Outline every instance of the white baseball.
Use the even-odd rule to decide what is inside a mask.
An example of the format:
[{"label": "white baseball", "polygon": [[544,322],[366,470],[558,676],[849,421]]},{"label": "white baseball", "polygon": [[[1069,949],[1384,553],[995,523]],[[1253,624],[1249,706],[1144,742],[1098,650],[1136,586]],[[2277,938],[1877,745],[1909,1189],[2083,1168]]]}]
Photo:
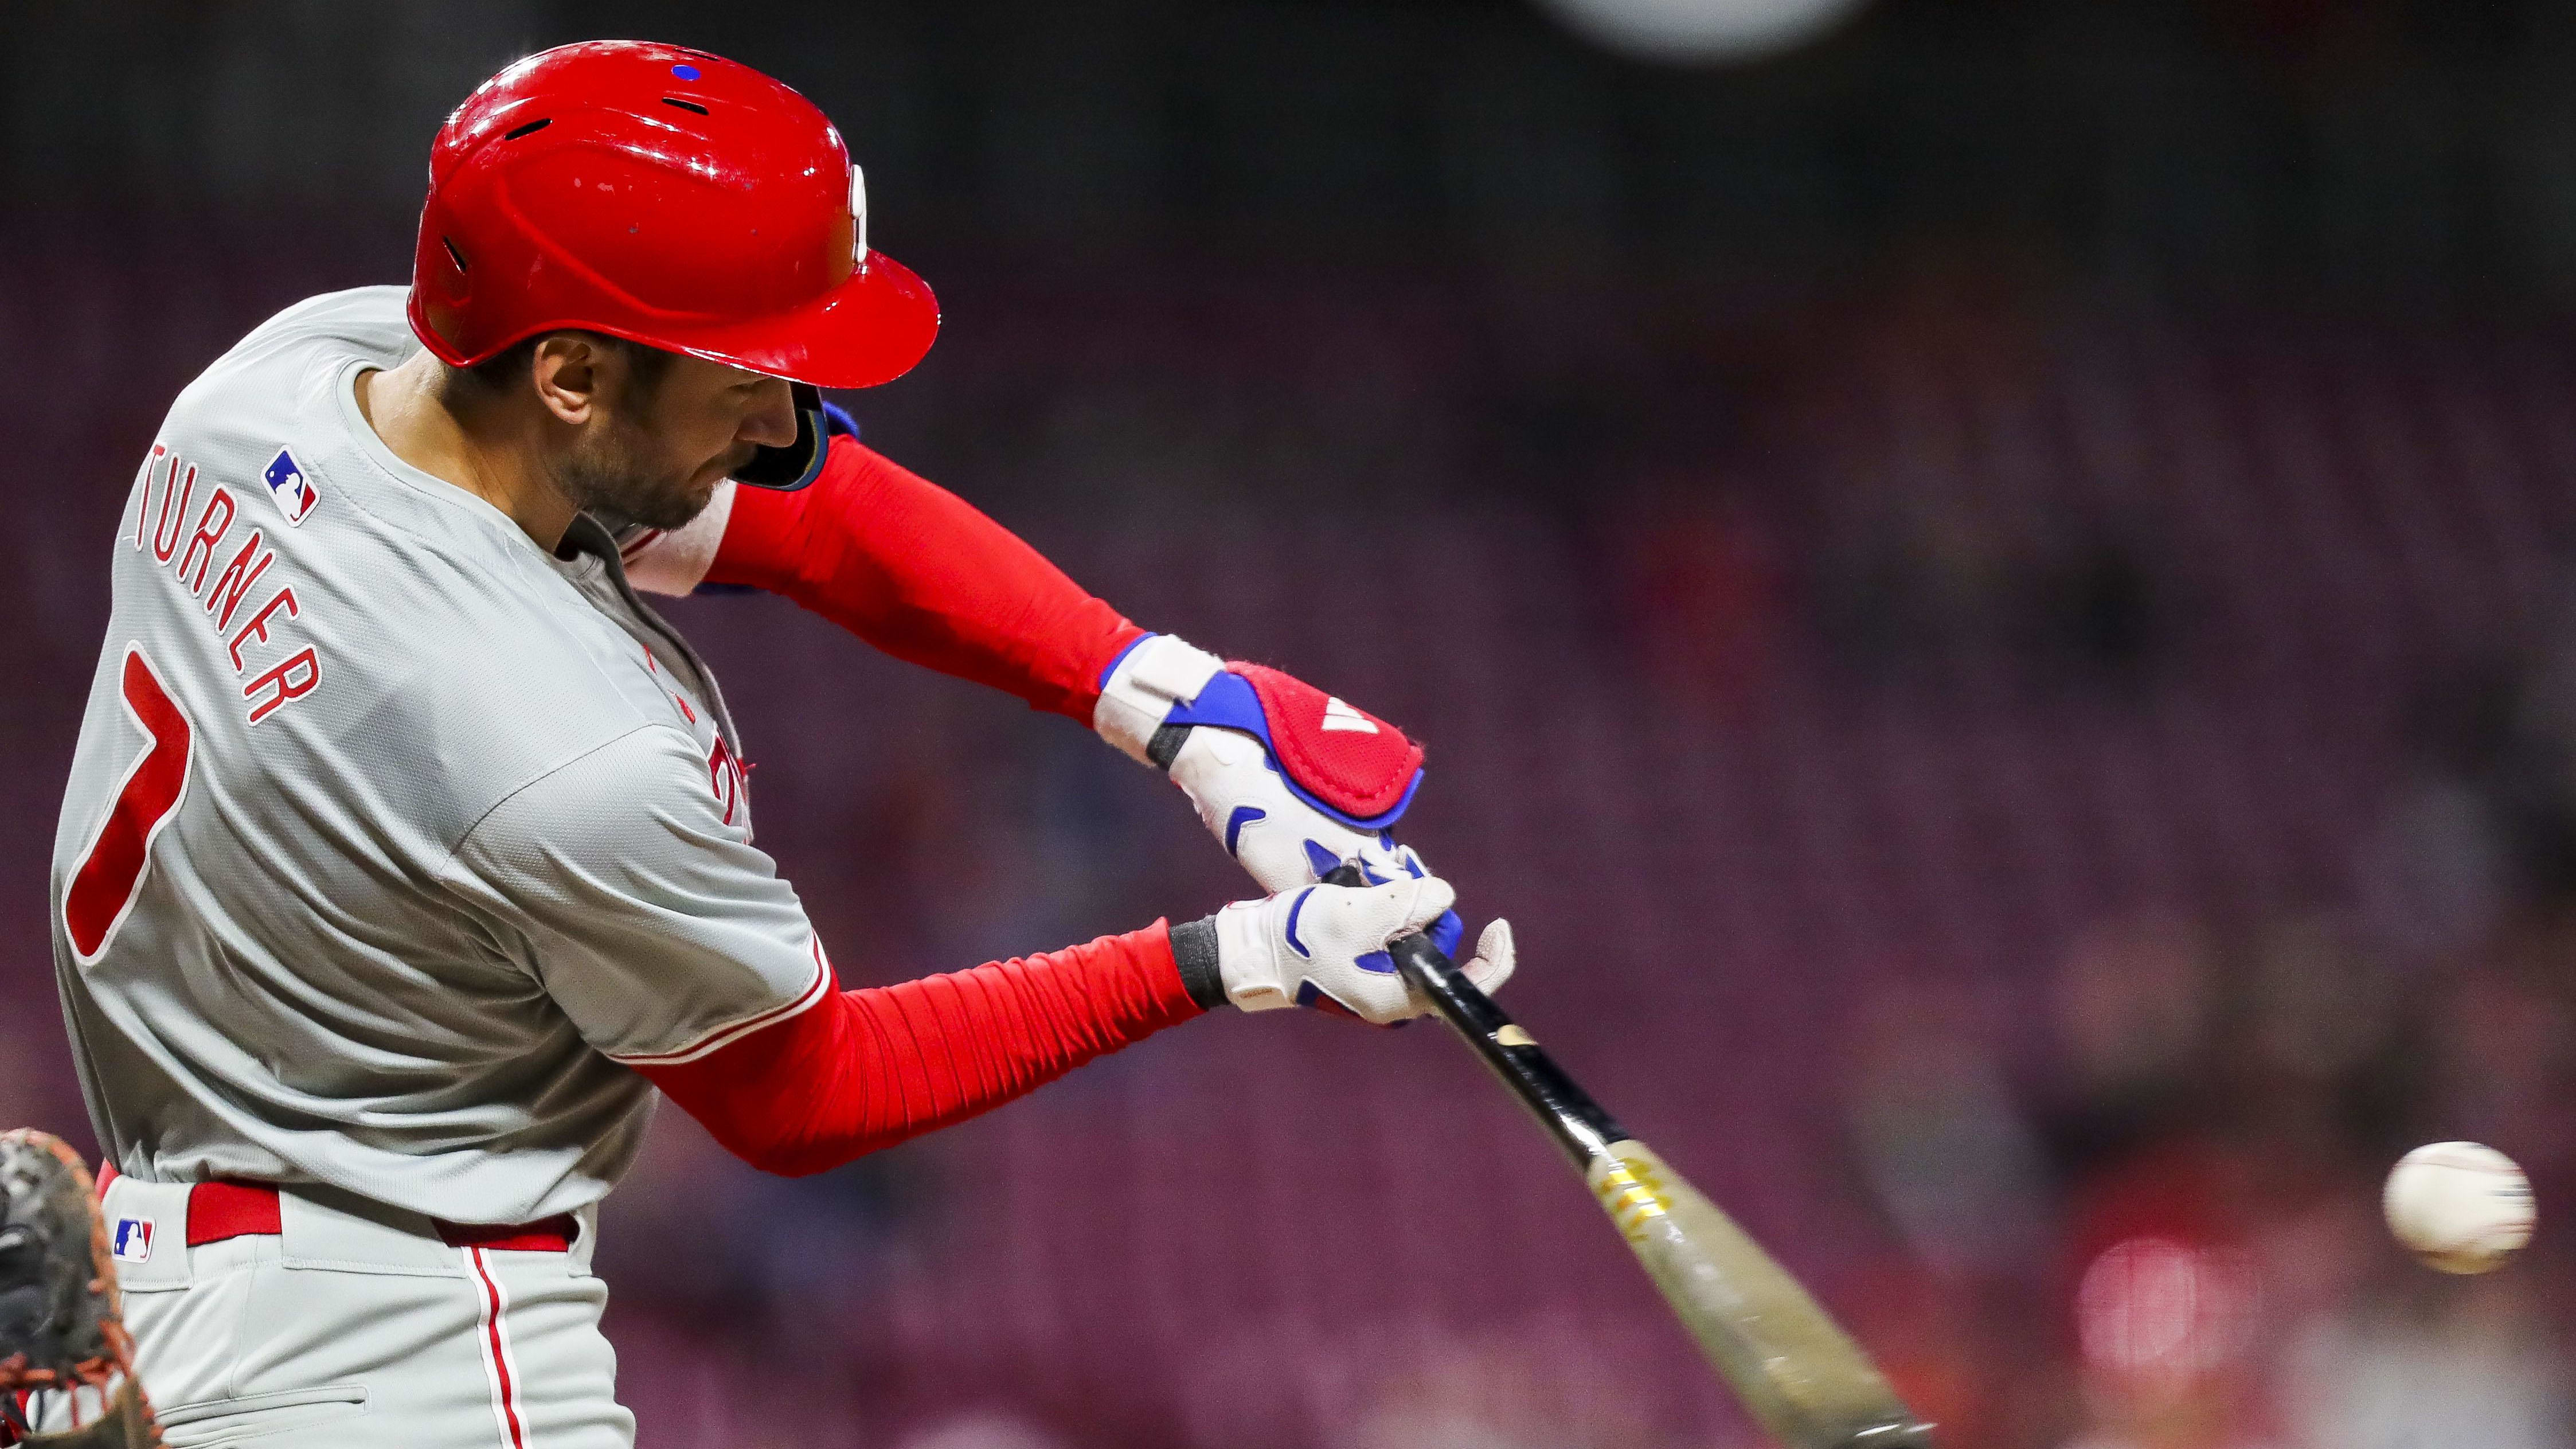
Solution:
[{"label": "white baseball", "polygon": [[2391,1234],[2428,1266],[2447,1273],[2468,1275],[2489,1272],[2531,1239],[2536,1223],[2536,1203],[2527,1177],[2511,1159],[2491,1148],[2473,1142],[2444,1142],[2422,1146],[2406,1154],[2391,1171],[2384,1190],[2383,1206]]}]

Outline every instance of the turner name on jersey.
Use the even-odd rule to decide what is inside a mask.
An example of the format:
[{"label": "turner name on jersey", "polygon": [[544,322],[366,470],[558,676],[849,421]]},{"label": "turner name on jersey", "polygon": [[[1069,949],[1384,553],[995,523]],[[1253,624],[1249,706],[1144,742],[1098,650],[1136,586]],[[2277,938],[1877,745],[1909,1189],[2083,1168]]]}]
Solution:
[{"label": "turner name on jersey", "polygon": [[[223,640],[235,675],[246,679],[242,692],[249,723],[256,724],[319,687],[324,674],[320,650],[308,642],[298,649],[283,630],[304,608],[284,570],[270,577],[278,558],[259,523],[244,520],[240,494],[165,443],[155,445],[139,482],[131,545],[167,567],[178,586],[201,604],[204,620]],[[263,479],[290,524],[300,525],[320,497],[282,448]],[[245,535],[219,573],[212,570],[239,523]],[[262,596],[265,601],[244,614],[246,602]],[[293,480],[292,490],[280,481],[281,473]]]}]

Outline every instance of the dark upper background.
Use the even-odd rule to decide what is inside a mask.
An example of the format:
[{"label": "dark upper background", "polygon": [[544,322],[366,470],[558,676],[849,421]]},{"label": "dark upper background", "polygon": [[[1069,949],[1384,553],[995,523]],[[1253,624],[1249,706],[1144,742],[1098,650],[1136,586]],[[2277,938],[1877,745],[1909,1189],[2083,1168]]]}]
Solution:
[{"label": "dark upper background", "polygon": [[2549,294],[2576,270],[2576,109],[2563,82],[2576,16],[2561,4],[2345,0],[1884,0],[1809,48],[1753,66],[1666,70],[1608,56],[1524,3],[711,6],[483,2],[416,6],[12,4],[4,160],[20,217],[82,207],[198,217],[227,229],[324,228],[376,257],[400,246],[416,210],[426,138],[457,98],[502,61],[542,45],[609,34],[671,39],[753,58],[806,91],[840,121],[877,187],[884,236],[936,269],[954,253],[1059,264],[1193,257],[1335,266],[1609,273],[1630,279],[1823,283],[1928,243],[2012,248],[2033,265],[2137,283],[2432,297]]},{"label": "dark upper background", "polygon": [[[473,83],[535,47],[609,35],[699,44],[780,75],[835,116],[869,175],[872,239],[938,288],[944,337],[916,374],[852,402],[873,443],[994,511],[1143,623],[1285,665],[1417,730],[1434,752],[1413,835],[1486,915],[1509,903],[1528,953],[1513,999],[1571,1065],[1813,1280],[1965,1445],[2568,1444],[2567,1255],[2547,1224],[2576,1181],[2563,570],[2576,536],[2576,4],[2345,0],[1876,0],[1814,42],[1760,62],[1686,69],[1614,57],[1527,3],[335,4],[0,1],[0,588],[20,684],[0,697],[11,892],[0,893],[0,1116],[77,1124],[36,889],[103,614],[104,541],[167,396],[261,316],[312,292],[404,275],[430,134]],[[1198,1023],[987,1119],[806,1185],[763,1183],[669,1120],[605,1229],[616,1334],[649,1438],[712,1445],[1628,1446],[1738,1442],[1743,1431],[1546,1151],[1439,1035],[1270,1019]],[[678,603],[745,716],[762,829],[855,984],[1208,910],[1240,889],[1169,793],[1065,724],[889,664],[775,600]],[[2438,1283],[2391,1251],[2372,1218],[2378,1174],[2408,1144],[2453,1135],[2495,1141],[2541,1179],[2543,1244],[2494,1279]]]}]

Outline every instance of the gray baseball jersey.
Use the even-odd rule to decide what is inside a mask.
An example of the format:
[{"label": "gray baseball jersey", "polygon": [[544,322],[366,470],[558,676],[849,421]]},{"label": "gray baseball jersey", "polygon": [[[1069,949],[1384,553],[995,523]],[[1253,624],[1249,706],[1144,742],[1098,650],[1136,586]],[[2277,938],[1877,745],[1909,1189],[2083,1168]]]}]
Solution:
[{"label": "gray baseball jersey", "polygon": [[493,505],[396,459],[357,409],[355,379],[411,354],[402,288],[381,286],[314,298],[263,324],[180,394],[135,483],[112,553],[113,610],[57,833],[50,896],[58,983],[95,1126],[119,1169],[149,1182],[231,1178],[328,1185],[455,1222],[526,1222],[598,1200],[629,1165],[654,1095],[629,1063],[686,1060],[820,1000],[830,972],[797,897],[753,843],[741,747],[706,667],[634,594],[608,532],[585,517],[552,556]]}]

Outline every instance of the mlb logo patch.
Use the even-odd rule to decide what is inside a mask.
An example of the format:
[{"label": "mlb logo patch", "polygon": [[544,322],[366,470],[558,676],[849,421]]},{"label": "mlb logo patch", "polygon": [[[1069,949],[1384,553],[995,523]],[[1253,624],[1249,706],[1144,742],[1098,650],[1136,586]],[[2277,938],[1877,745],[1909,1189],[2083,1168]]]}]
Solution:
[{"label": "mlb logo patch", "polygon": [[265,469],[264,479],[290,525],[299,525],[318,504],[319,490],[286,449],[282,449]]},{"label": "mlb logo patch", "polygon": [[140,1263],[148,1260],[150,1256],[154,1225],[152,1220],[147,1218],[120,1218],[112,1225],[112,1256],[121,1261]]}]

